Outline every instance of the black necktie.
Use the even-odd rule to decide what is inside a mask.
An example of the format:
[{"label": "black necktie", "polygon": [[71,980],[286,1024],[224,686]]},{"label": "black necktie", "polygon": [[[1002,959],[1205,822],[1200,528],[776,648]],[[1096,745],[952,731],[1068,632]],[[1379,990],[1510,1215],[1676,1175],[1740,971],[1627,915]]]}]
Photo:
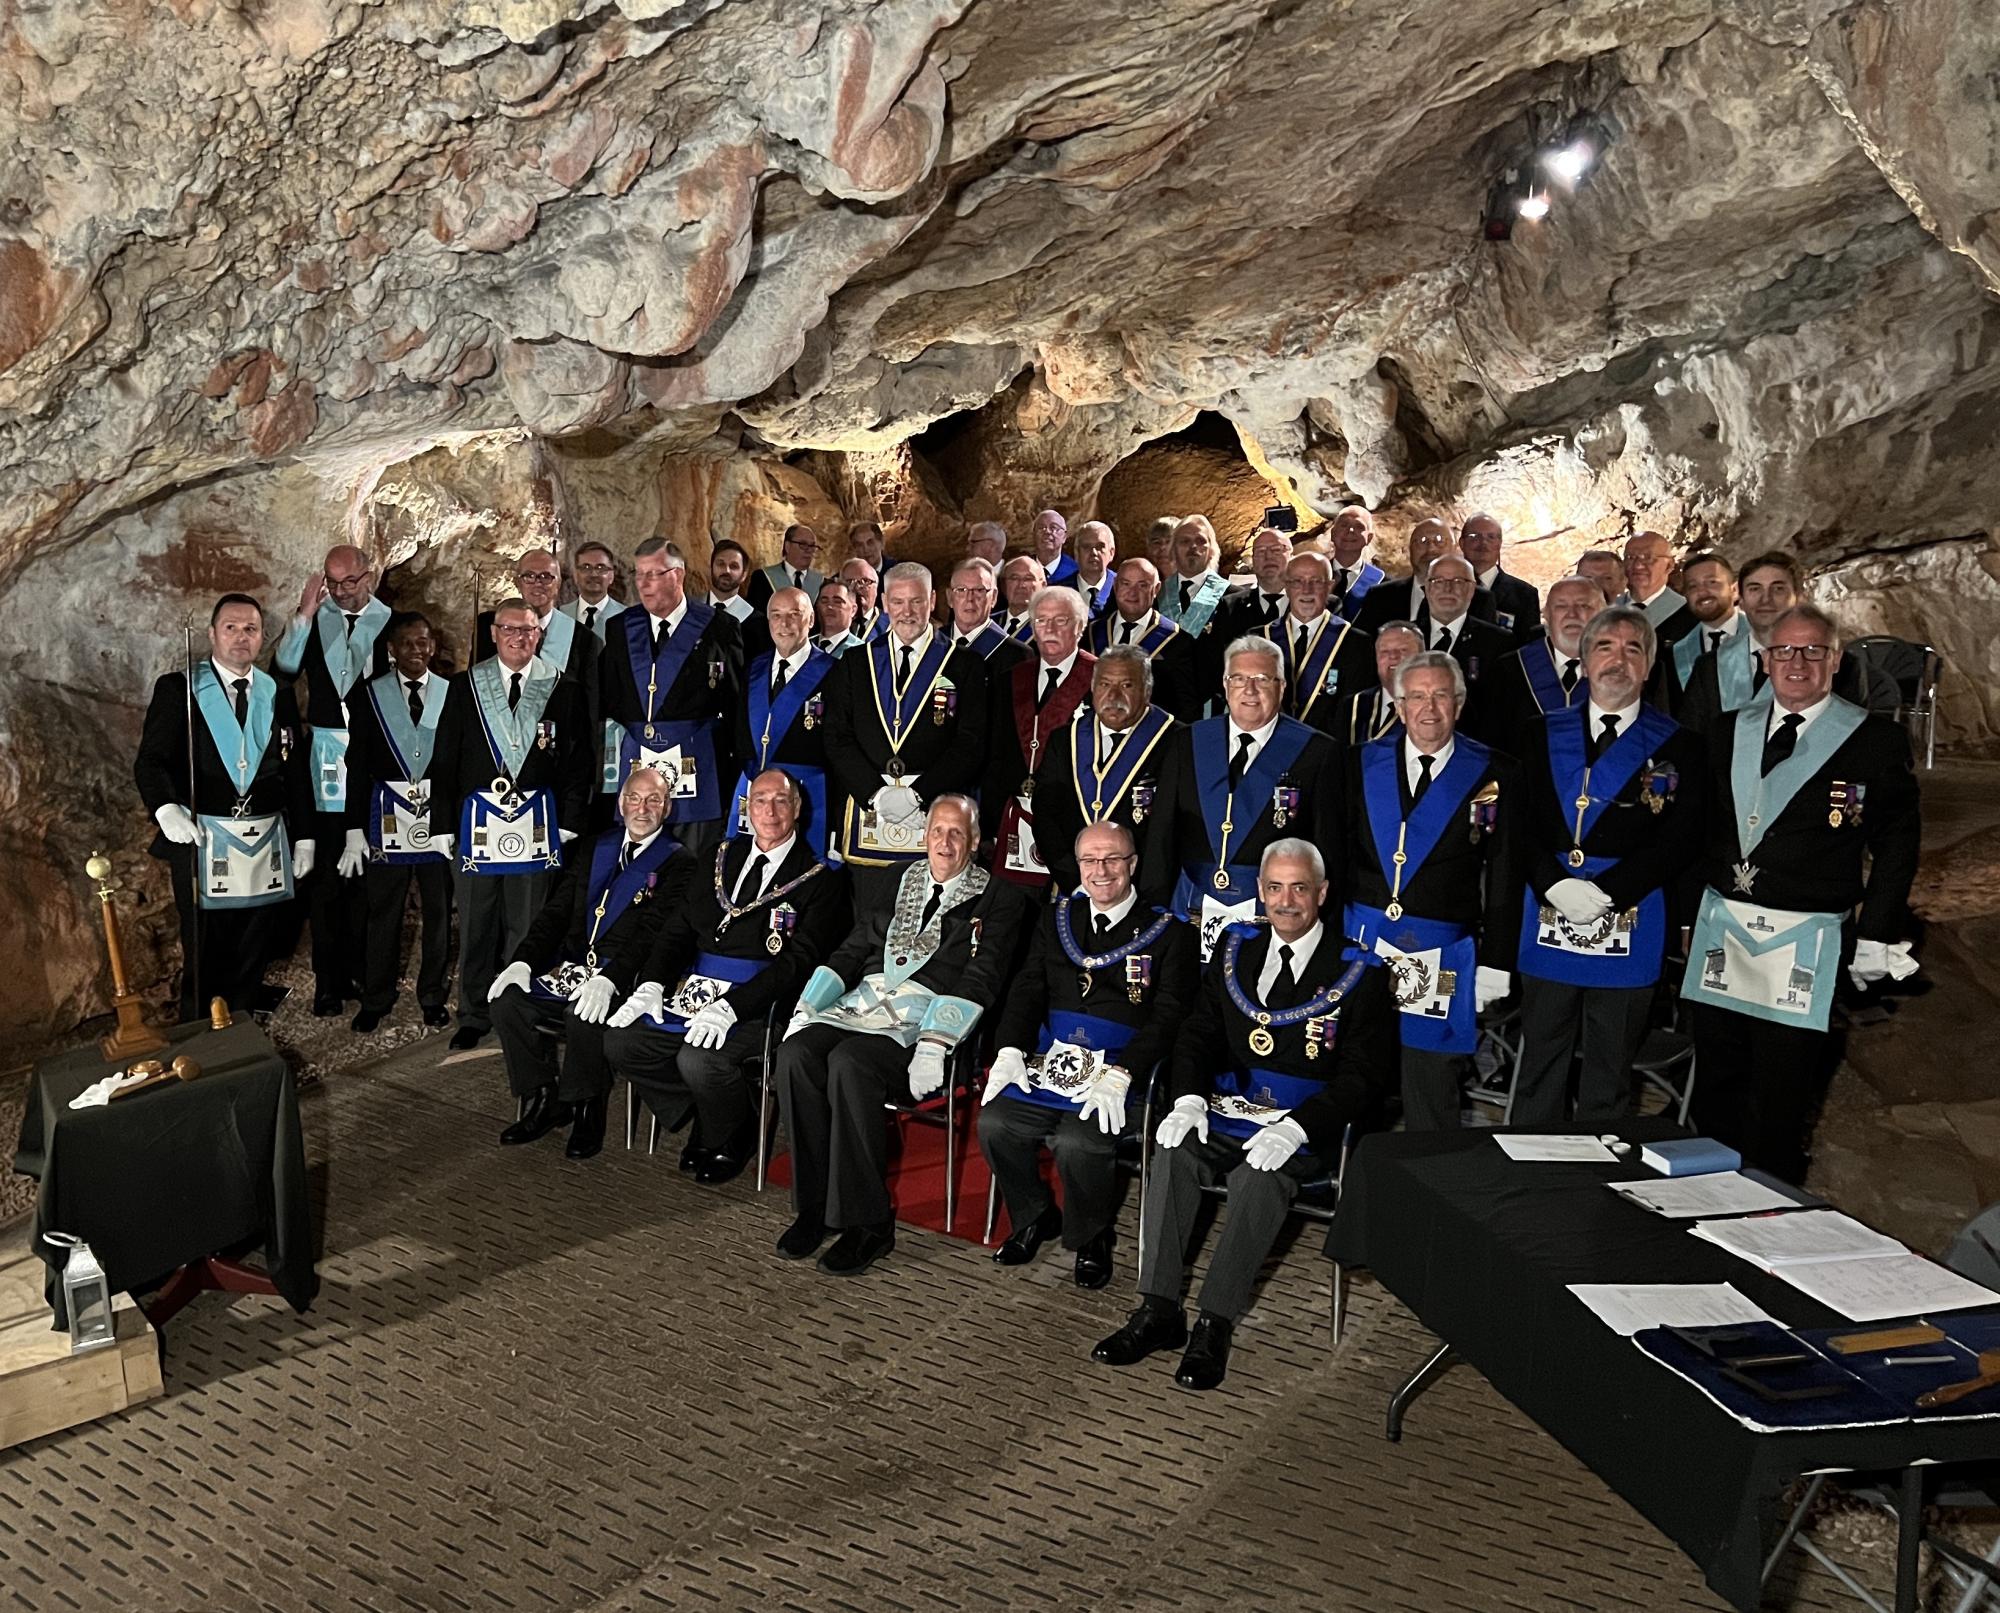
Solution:
[{"label": "black necktie", "polygon": [[587,629],[593,629],[598,607],[594,605],[588,605],[585,609],[583,624]]},{"label": "black necktie", "polygon": [[234,709],[238,726],[242,727],[247,724],[249,679],[242,677],[232,679],[232,687],[234,691]]},{"label": "black necktie", "polygon": [[792,574],[793,582],[793,586],[803,591],[804,587],[803,573],[795,569]]},{"label": "black necktie", "polygon": [[738,882],[734,898],[739,903],[759,896],[762,891],[765,871],[768,865],[768,857],[759,850],[753,855]]},{"label": "black necktie", "polygon": [[1120,645],[1130,645],[1133,641],[1133,636],[1137,623],[1130,621],[1122,622],[1121,630]]},{"label": "black necktie", "polygon": [[413,722],[421,726],[423,715],[422,684],[417,680],[408,680],[408,704],[411,717]]},{"label": "black necktie", "polygon": [[1349,585],[1350,573],[1344,568],[1336,568],[1334,583],[1334,593],[1336,597],[1343,596],[1347,590]]},{"label": "black necktie", "polygon": [[1239,787],[1250,764],[1253,736],[1246,732],[1238,735],[1238,750],[1231,760],[1229,770],[1230,785],[1232,790]]},{"label": "black necktie", "polygon": [[1309,629],[1305,625],[1301,625],[1297,628],[1294,646],[1294,656],[1295,664],[1302,663],[1306,655],[1310,639]]},{"label": "black necktie", "polygon": [[1768,674],[1761,655],[1753,655],[1754,668],[1752,690],[1753,697],[1760,692],[1768,680]]},{"label": "black necktie", "polygon": [[912,677],[914,646],[904,645],[901,649],[901,668],[897,678],[897,688],[899,693],[906,689]]},{"label": "black necktie", "polygon": [[652,640],[653,655],[656,659],[668,635],[669,630],[667,622],[663,619],[655,619]]},{"label": "black necktie", "polygon": [[353,631],[358,621],[358,613],[345,613],[347,635],[351,637]]},{"label": "black necktie", "polygon": [[1590,759],[1594,764],[1617,739],[1619,724],[1619,718],[1614,714],[1606,714],[1600,719],[1601,731],[1592,739]]},{"label": "black necktie", "polygon": [[1107,765],[1124,737],[1123,731],[1107,731],[1103,733],[1102,750],[1099,763],[1100,767]]},{"label": "black necktie", "polygon": [[1043,709],[1054,693],[1061,677],[1060,667],[1047,667],[1046,672],[1046,682],[1037,700],[1037,710]]},{"label": "black necktie", "polygon": [[782,692],[788,681],[788,662],[781,660],[777,665],[771,688],[771,696],[774,701]]},{"label": "black necktie", "polygon": [[1180,586],[1180,608],[1184,613],[1190,606],[1194,584],[1192,580],[1184,580]]},{"label": "black necktie", "polygon": [[1452,646],[1452,634],[1449,628],[1439,628],[1438,637],[1433,649],[1440,653],[1449,653]]},{"label": "black necktie", "polygon": [[1111,922],[1109,916],[1102,912],[1095,912],[1093,921],[1095,945],[1101,950],[1108,944]]},{"label": "black necktie", "polygon": [[1561,678],[1561,685],[1566,695],[1574,693],[1579,677],[1579,659],[1567,658]]},{"label": "black necktie", "polygon": [[1418,758],[1420,775],[1412,790],[1411,803],[1413,808],[1420,803],[1431,784],[1434,759],[1430,754],[1419,754]]},{"label": "black necktie", "polygon": [[522,673],[515,672],[510,675],[510,686],[508,700],[509,711],[515,710],[521,700],[521,689]]},{"label": "black necktie", "polygon": [[1293,968],[1293,947],[1288,944],[1281,944],[1278,949],[1280,964],[1265,1002],[1266,1007],[1278,1007],[1287,1006],[1296,992],[1296,978]]},{"label": "black necktie", "polygon": [[639,843],[628,841],[623,850],[620,863],[621,869],[629,869],[641,849]]},{"label": "black necktie", "polygon": [[1285,602],[1285,596],[1281,594],[1276,595],[1266,594],[1262,596],[1263,606],[1263,619],[1267,624],[1279,620],[1283,614]]},{"label": "black necktie", "polygon": [[941,903],[944,888],[942,884],[932,881],[931,894],[921,913],[919,930],[927,928],[932,919],[937,913]]},{"label": "black necktie", "polygon": [[1761,763],[1761,774],[1768,776],[1774,769],[1792,756],[1796,747],[1798,732],[1803,723],[1803,717],[1796,713],[1787,713],[1775,731],[1771,733],[1765,742]]},{"label": "black necktie", "polygon": [[1721,630],[1713,630],[1708,633],[1707,655],[1714,656],[1719,652],[1719,646],[1722,640],[1727,635]]}]

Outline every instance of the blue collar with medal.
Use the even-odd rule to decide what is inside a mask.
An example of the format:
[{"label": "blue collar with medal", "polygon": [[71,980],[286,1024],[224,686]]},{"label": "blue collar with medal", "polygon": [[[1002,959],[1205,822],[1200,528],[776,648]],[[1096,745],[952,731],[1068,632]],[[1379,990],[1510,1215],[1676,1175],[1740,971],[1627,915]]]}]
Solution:
[{"label": "blue collar with medal", "polygon": [[414,782],[423,778],[427,772],[447,689],[446,679],[429,673],[423,688],[423,719],[421,725],[411,719],[404,695],[404,680],[393,670],[369,681],[367,687],[380,729],[405,782]]},{"label": "blue collar with medal", "polygon": [[[1225,988],[1234,1006],[1256,1024],[1248,1039],[1252,1051],[1260,1057],[1268,1057],[1275,1051],[1275,1040],[1271,1033],[1273,1027],[1281,1028],[1328,1016],[1357,984],[1374,961],[1372,954],[1356,960],[1341,974],[1302,1005],[1280,1010],[1269,1009],[1251,999],[1236,974],[1236,964],[1241,948],[1250,937],[1266,926],[1260,921],[1254,925],[1234,925],[1229,928],[1223,950],[1222,969]],[[1330,931],[1322,936],[1322,946],[1334,940]]]},{"label": "blue collar with medal", "polygon": [[196,665],[194,699],[203,716],[218,758],[233,780],[240,798],[247,800],[262,763],[274,727],[276,681],[253,666],[244,674],[249,684],[246,694],[247,720],[242,726],[238,724],[231,695],[223,689],[215,663],[208,659]]},{"label": "blue collar with medal", "polygon": [[1057,934],[1065,956],[1073,966],[1094,972],[1120,962],[1152,946],[1174,920],[1172,912],[1161,912],[1154,922],[1128,941],[1104,953],[1086,954],[1075,939],[1071,915],[1076,902],[1081,901],[1088,905],[1088,897],[1072,897],[1061,902],[1056,909]]},{"label": "blue collar with medal", "polygon": [[905,768],[899,753],[926,704],[934,702],[933,722],[940,726],[956,710],[956,691],[952,687],[939,688],[951,650],[950,640],[934,630],[924,654],[914,662],[909,682],[899,691],[896,687],[894,656],[906,647],[886,634],[872,639],[867,647],[871,689],[878,716],[890,750],[888,773],[900,778]]},{"label": "blue collar with medal", "polygon": [[1587,860],[1582,845],[1610,804],[1679,725],[1658,709],[1641,704],[1638,713],[1594,763],[1588,759],[1589,706],[1562,715],[1551,715],[1546,725],[1550,772],[1558,802],[1574,807],[1572,846],[1565,859],[1572,869],[1581,869]]},{"label": "blue collar with medal", "polygon": [[1383,912],[1393,922],[1402,918],[1401,890],[1408,881],[1415,878],[1486,767],[1491,753],[1482,743],[1457,734],[1452,757],[1405,819],[1401,804],[1402,738],[1373,741],[1363,748],[1361,759],[1364,804],[1383,879],[1391,893]]},{"label": "blue collar with medal", "polygon": [[1071,769],[1078,802],[1086,826],[1106,820],[1130,788],[1145,763],[1171,728],[1174,720],[1157,706],[1149,706],[1144,716],[1127,733],[1101,771],[1097,764],[1098,719],[1090,713],[1081,714],[1070,726]]},{"label": "blue collar with medal", "polygon": [[623,869],[616,866],[626,843],[623,833],[601,835],[593,856],[589,891],[593,906],[585,962],[594,970],[598,965],[597,943],[609,913],[613,927],[628,908],[646,900],[657,886],[657,870],[681,848],[662,826],[642,853]]},{"label": "blue collar with medal", "polygon": [[1867,715],[1863,709],[1838,696],[1828,696],[1828,708],[1799,734],[1792,754],[1766,775],[1761,772],[1763,747],[1774,701],[1769,687],[1737,713],[1730,777],[1731,803],[1742,859],[1732,869],[1736,894],[1751,896],[1759,869],[1749,860],[1766,831],[1822,766],[1827,764],[1851,734],[1861,727]]}]

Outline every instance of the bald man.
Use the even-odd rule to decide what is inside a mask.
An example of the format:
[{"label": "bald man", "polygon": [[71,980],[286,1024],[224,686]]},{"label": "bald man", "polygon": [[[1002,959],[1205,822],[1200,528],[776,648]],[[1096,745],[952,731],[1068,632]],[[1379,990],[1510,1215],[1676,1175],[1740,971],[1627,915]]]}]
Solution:
[{"label": "bald man", "polygon": [[1072,547],[1076,568],[1068,583],[1083,594],[1093,620],[1110,608],[1113,583],[1113,566],[1116,556],[1116,535],[1107,523],[1093,520],[1080,525],[1073,534]]},{"label": "bald man", "polygon": [[[306,579],[296,614],[277,647],[274,664],[281,685],[288,687],[302,675],[306,685],[305,713],[311,732],[308,766],[313,788],[314,820],[301,836],[330,849],[344,844],[347,794],[348,705],[368,678],[381,674],[389,665],[388,608],[372,594],[376,571],[368,555],[352,545],[330,548],[322,565]],[[361,965],[366,939],[366,898],[362,879],[341,877],[332,850],[304,880],[310,918],[315,989],[313,1012],[322,1018],[342,1014],[345,1001],[359,1002]]]},{"label": "bald man", "polygon": [[[602,643],[594,631],[580,631],[577,619],[555,608],[562,582],[560,567],[553,553],[543,548],[523,554],[514,566],[514,592],[536,613],[543,635],[535,654],[558,668],[562,674],[579,682],[587,692],[594,692]],[[492,611],[484,611],[478,618],[480,645],[474,659],[483,659],[493,654]]]},{"label": "bald man", "polygon": [[[1413,620],[1429,634],[1433,624],[1423,583],[1432,561],[1457,552],[1448,525],[1439,518],[1425,518],[1410,529],[1408,544],[1412,575],[1409,579],[1381,582],[1371,588],[1354,618],[1357,627],[1371,634],[1380,626],[1392,620]],[[1469,617],[1489,623],[1494,622],[1494,603],[1491,593],[1478,586],[1475,575],[1475,590],[1466,612]]]},{"label": "bald man", "polygon": [[1660,645],[1670,645],[1698,625],[1683,596],[1669,586],[1675,561],[1672,545],[1664,535],[1653,531],[1641,531],[1627,542],[1624,553],[1626,589],[1616,602],[1641,610],[1655,629]]},{"label": "bald man", "polygon": [[1504,571],[1501,564],[1502,528],[1499,521],[1483,511],[1467,519],[1461,528],[1458,545],[1460,554],[1473,564],[1478,584],[1493,596],[1495,623],[1513,635],[1517,644],[1528,645],[1540,634],[1540,600],[1533,585]]}]

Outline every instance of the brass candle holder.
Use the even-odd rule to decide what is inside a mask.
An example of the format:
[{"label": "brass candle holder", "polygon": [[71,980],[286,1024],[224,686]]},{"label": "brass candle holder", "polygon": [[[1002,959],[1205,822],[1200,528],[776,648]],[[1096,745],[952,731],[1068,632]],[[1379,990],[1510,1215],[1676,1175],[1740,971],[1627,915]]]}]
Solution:
[{"label": "brass candle holder", "polygon": [[100,1049],[107,1062],[119,1062],[153,1052],[166,1046],[168,1039],[147,1020],[142,999],[129,988],[118,925],[112,899],[118,888],[111,883],[113,864],[101,851],[89,858],[84,867],[88,877],[97,882],[96,893],[99,900],[114,989],[113,1003],[118,1025],[112,1033],[100,1039]]}]

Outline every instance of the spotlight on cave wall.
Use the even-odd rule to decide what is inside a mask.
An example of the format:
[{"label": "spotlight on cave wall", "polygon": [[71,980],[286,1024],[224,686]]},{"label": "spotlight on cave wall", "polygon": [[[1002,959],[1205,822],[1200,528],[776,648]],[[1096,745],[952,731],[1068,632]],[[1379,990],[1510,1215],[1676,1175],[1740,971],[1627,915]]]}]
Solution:
[{"label": "spotlight on cave wall", "polygon": [[1531,159],[1507,170],[1489,191],[1483,223],[1484,238],[1494,241],[1510,240],[1515,220],[1539,221],[1550,216],[1557,193],[1574,194],[1595,171],[1613,135],[1612,125],[1599,115],[1589,114],[1570,119],[1553,138],[1540,144]]}]

